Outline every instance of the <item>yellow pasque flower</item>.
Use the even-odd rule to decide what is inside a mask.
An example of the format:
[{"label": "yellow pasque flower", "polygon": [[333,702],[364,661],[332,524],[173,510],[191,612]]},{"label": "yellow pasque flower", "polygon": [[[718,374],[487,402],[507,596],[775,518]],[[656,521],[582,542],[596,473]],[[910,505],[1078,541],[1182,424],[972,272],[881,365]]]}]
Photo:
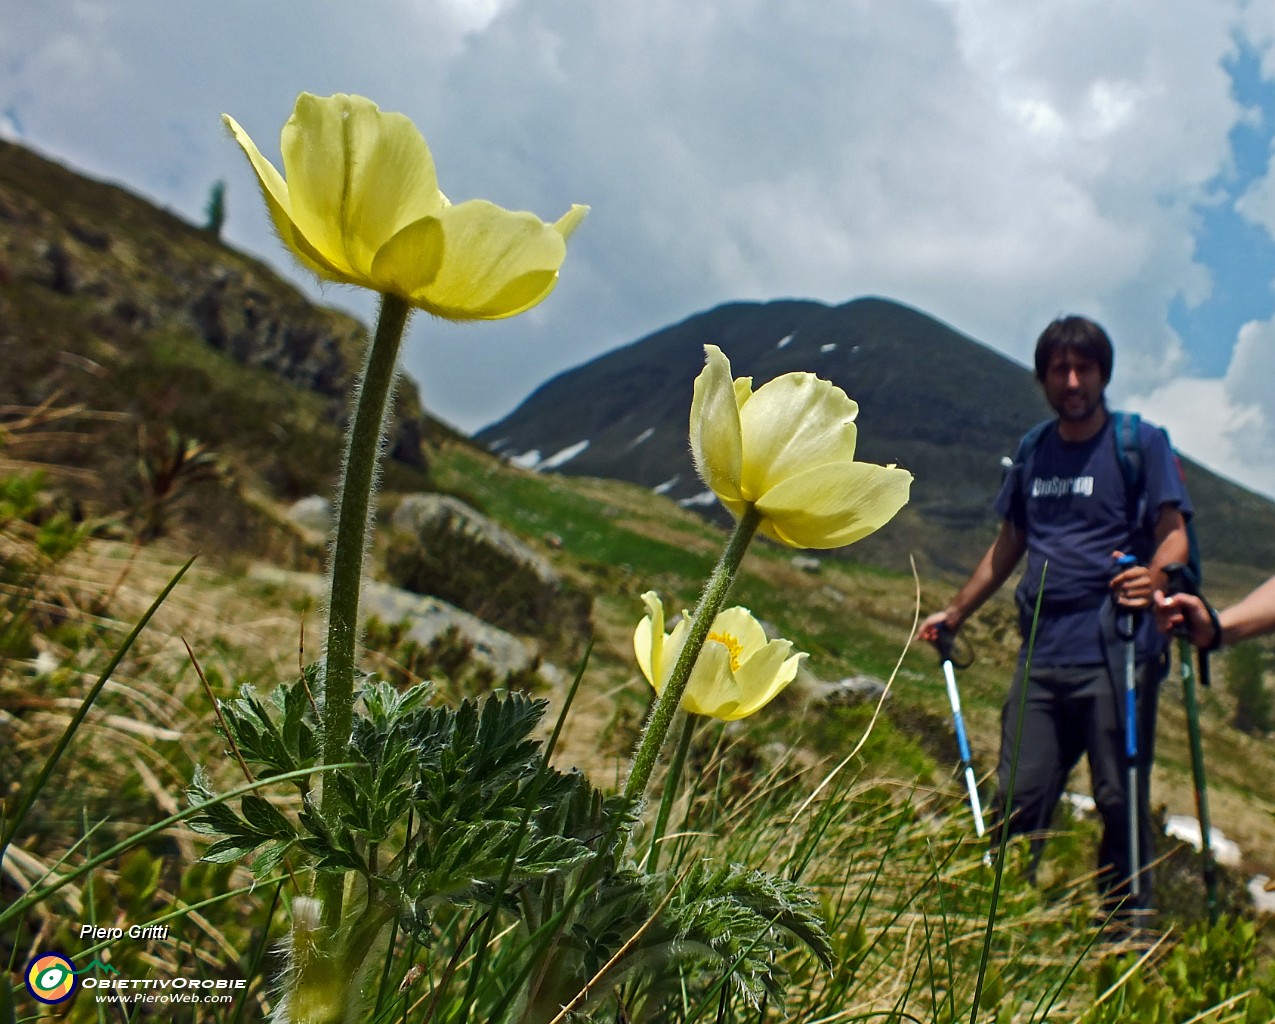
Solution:
[{"label": "yellow pasque flower", "polygon": [[732,379],[730,363],[719,347],[706,345],[706,366],[695,382],[690,417],[690,442],[697,472],[737,519],[751,504],[762,515],[759,531],[791,547],[828,549],[853,543],[886,524],[907,503],[912,475],[900,468],[855,462],[857,404],[838,387],[809,373],[786,373],[753,391],[751,378]]},{"label": "yellow pasque flower", "polygon": [[324,98],[302,93],[281,133],[281,150],[286,181],[230,115],[222,119],[251,162],[279,236],[303,264],[323,278],[396,295],[411,305],[450,320],[487,320],[512,316],[540,303],[555,286],[568,237],[589,209],[578,204],[552,225],[527,212],[509,212],[482,199],[452,205],[438,187],[433,159],[422,135],[404,114],[384,112],[364,97],[339,94]]},{"label": "yellow pasque flower", "polygon": [[[788,657],[793,644],[785,639],[768,640],[761,625],[746,608],[736,607],[724,610],[715,617],[707,639],[695,663],[681,703],[687,711],[731,722],[749,716],[765,706],[795,678],[803,653]],[[685,643],[690,617],[685,611],[670,635],[664,633],[665,617],[662,602],[654,591],[641,595],[649,614],[639,622],[634,634],[634,648],[639,667],[658,694],[662,693]]]}]

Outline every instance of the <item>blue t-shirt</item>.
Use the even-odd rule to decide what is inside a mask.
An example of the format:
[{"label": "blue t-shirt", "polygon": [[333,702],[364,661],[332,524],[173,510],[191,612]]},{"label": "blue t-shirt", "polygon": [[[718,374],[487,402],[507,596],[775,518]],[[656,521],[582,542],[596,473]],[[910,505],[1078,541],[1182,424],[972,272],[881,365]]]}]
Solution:
[{"label": "blue t-shirt", "polygon": [[[995,502],[996,511],[1026,535],[1027,569],[1016,592],[1025,639],[1046,562],[1045,590],[1032,664],[1053,667],[1103,663],[1101,615],[1110,598],[1109,583],[1115,573],[1112,551],[1132,552],[1144,566],[1153,554],[1155,522],[1164,504],[1175,506],[1187,518],[1193,512],[1177,460],[1163,430],[1143,422],[1140,430],[1146,496],[1129,501],[1114,438],[1112,417],[1094,437],[1079,443],[1063,441],[1055,423],[1047,428],[1024,465],[1016,465],[1008,472]],[[1139,660],[1160,655],[1166,643],[1149,614],[1143,614],[1138,634],[1137,655]]]}]

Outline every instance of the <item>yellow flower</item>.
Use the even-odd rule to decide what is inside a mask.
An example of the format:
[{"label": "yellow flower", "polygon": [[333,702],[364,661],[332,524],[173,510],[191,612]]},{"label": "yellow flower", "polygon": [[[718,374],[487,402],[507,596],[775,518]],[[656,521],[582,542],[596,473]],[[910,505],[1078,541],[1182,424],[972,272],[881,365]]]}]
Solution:
[{"label": "yellow flower", "polygon": [[729,360],[718,347],[707,345],[705,368],[695,382],[690,418],[690,442],[697,472],[737,519],[751,504],[763,516],[759,531],[791,547],[827,549],[851,544],[883,526],[907,503],[912,476],[906,470],[854,461],[857,405],[838,387],[809,373],[786,373],[753,392],[751,378],[732,379]]},{"label": "yellow flower", "polygon": [[303,264],[323,278],[392,294],[437,316],[455,321],[509,318],[541,302],[555,286],[568,238],[589,208],[576,205],[555,224],[547,224],[531,213],[507,211],[481,199],[452,205],[438,187],[433,160],[425,140],[406,115],[382,112],[369,99],[342,94],[321,98],[303,92],[281,134],[281,148],[286,181],[231,116],[222,119],[251,162],[279,236]]},{"label": "yellow flower", "polygon": [[[793,644],[786,640],[768,640],[761,625],[746,608],[736,607],[724,610],[715,617],[707,639],[695,663],[681,703],[688,712],[730,721],[746,718],[766,705],[795,678],[803,653],[788,657]],[[685,611],[670,635],[664,632],[665,617],[662,602],[655,592],[646,592],[642,597],[649,614],[639,622],[634,634],[634,647],[640,669],[658,693],[662,693],[686,640],[690,617]]]}]

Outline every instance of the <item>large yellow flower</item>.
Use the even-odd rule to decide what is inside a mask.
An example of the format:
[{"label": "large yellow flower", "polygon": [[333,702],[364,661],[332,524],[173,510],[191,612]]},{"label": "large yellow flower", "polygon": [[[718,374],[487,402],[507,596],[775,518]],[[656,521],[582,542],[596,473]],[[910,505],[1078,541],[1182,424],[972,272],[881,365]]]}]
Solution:
[{"label": "large yellow flower", "polygon": [[[785,639],[768,640],[763,628],[746,608],[736,607],[724,610],[715,617],[707,639],[695,663],[681,703],[688,712],[730,721],[746,718],[766,705],[795,678],[803,654],[789,655],[793,644]],[[634,647],[639,667],[658,694],[662,693],[685,643],[691,617],[685,613],[670,635],[664,632],[665,618],[662,603],[656,592],[646,592],[642,597],[649,614],[639,622],[634,634]]]},{"label": "large yellow flower", "polygon": [[555,286],[567,239],[589,208],[576,205],[555,224],[547,224],[531,213],[507,211],[481,199],[452,205],[438,187],[433,160],[424,138],[405,115],[385,112],[363,97],[340,94],[325,98],[302,93],[281,133],[284,179],[231,116],[222,117],[251,162],[279,236],[303,264],[323,278],[392,294],[439,317],[455,320],[482,320],[509,317],[540,303]]},{"label": "large yellow flower", "polygon": [[854,461],[857,405],[838,387],[809,373],[785,373],[753,392],[751,378],[732,379],[729,360],[717,346],[707,345],[705,368],[695,382],[690,417],[690,442],[697,472],[737,519],[751,504],[763,516],[758,530],[787,545],[800,548],[833,548],[853,543],[884,525],[907,503],[912,475],[904,470]]}]

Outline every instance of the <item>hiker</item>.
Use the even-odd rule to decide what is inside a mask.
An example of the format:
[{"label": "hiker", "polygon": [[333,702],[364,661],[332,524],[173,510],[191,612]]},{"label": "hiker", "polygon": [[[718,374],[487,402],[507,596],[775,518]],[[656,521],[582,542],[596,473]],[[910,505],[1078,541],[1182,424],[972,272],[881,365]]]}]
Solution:
[{"label": "hiker", "polygon": [[[1088,319],[1072,315],[1053,321],[1039,337],[1035,353],[1036,377],[1056,417],[1027,434],[994,504],[1002,520],[999,533],[969,578],[944,610],[929,615],[919,628],[919,638],[935,643],[943,629],[954,633],[1007,580],[1025,552],[1026,568],[1016,593],[1023,642],[1018,667],[1003,707],[998,771],[1000,823],[995,834],[1031,836],[1031,872],[1034,878],[1047,830],[1072,768],[1086,753],[1104,831],[1098,853],[1098,882],[1107,910],[1150,911],[1152,838],[1148,794],[1159,684],[1167,670],[1166,642],[1149,613],[1153,591],[1166,588],[1162,566],[1188,558],[1187,520],[1193,509],[1165,432],[1134,417],[1107,411],[1104,391],[1112,375],[1113,350],[1105,330]],[[1135,685],[1139,744],[1126,747],[1126,685]],[[1047,566],[1028,680],[1022,679],[1034,609]],[[1136,630],[1126,642],[1115,633],[1131,614]],[[1126,643],[1134,643],[1133,679],[1126,679]],[[1135,555],[1137,564],[1117,570],[1115,561],[1126,552]],[[1003,807],[1017,757],[1012,808]],[[1130,820],[1130,790],[1137,792],[1138,818]],[[1022,742],[1014,734],[1022,703]],[[1126,749],[1137,749],[1137,759],[1126,758]]]},{"label": "hiker", "polygon": [[1162,632],[1170,633],[1185,625],[1187,638],[1198,648],[1209,651],[1267,633],[1275,631],[1275,577],[1272,577],[1237,603],[1219,612],[1214,609],[1199,596],[1183,593],[1167,596],[1158,589],[1154,596],[1154,610],[1157,624]]}]

